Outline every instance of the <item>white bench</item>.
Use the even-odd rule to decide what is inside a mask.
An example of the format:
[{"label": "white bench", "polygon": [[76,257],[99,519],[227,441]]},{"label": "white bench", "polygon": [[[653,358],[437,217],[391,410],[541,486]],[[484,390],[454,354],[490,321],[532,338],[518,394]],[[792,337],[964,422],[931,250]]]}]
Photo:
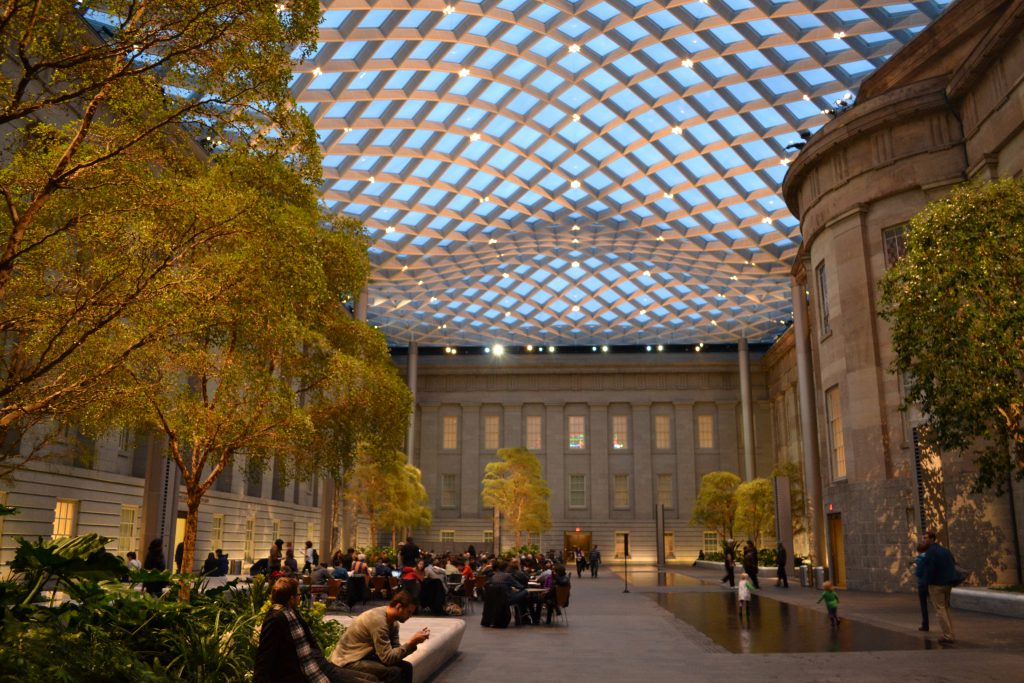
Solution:
[{"label": "white bench", "polygon": [[[407,659],[413,666],[413,683],[422,683],[430,678],[457,654],[466,626],[465,621],[459,618],[413,617],[400,626],[400,637],[403,643],[413,634],[425,627],[430,628],[430,638],[419,646]],[[325,618],[337,621],[346,626],[353,620],[352,616],[329,614]]]}]

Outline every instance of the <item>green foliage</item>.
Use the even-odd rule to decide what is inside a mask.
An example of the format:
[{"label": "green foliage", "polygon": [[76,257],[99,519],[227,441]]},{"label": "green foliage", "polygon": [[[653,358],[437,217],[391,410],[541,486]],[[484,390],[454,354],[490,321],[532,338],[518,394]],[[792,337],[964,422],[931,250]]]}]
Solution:
[{"label": "green foliage", "polygon": [[[379,529],[391,530],[394,534],[405,528],[430,526],[432,515],[426,490],[422,483],[420,470],[406,462],[406,455],[398,451],[379,453],[364,443],[354,466],[345,475],[345,497],[355,508],[358,513],[366,516],[370,523],[372,535]],[[390,554],[393,560],[398,554]]]},{"label": "green foliage", "polygon": [[549,500],[551,491],[542,475],[540,462],[534,454],[523,448],[499,449],[497,453],[499,461],[486,464],[482,496],[485,504],[494,508],[507,520],[515,536],[515,545],[519,546],[522,532],[541,534],[551,527]]},{"label": "green foliage", "polygon": [[907,380],[908,388],[904,408],[919,407],[926,419],[923,436],[927,445],[974,456],[978,466],[976,488],[1005,492],[1010,472],[1024,478],[1024,309],[1024,180],[1007,179],[992,183],[960,185],[942,199],[932,203],[912,219],[906,235],[906,256],[894,265],[881,280],[881,315],[890,323],[895,359],[892,368]]},{"label": "green foliage", "polygon": [[[0,683],[30,680],[120,682],[149,681],[243,681],[252,673],[259,628],[269,603],[269,586],[258,576],[249,587],[236,582],[204,592],[202,578],[187,582],[189,602],[178,601],[176,590],[156,599],[118,580],[130,574],[120,560],[102,549],[108,539],[94,535],[32,543],[21,541],[12,565],[12,576],[0,585]],[[343,629],[337,622],[323,620],[323,605],[311,609],[299,608],[325,653],[332,650]],[[54,590],[61,590],[70,600],[46,598]],[[131,573],[130,581],[141,578],[143,573]],[[166,580],[170,573],[164,572],[159,576]]]},{"label": "green foliage", "polygon": [[762,535],[773,532],[775,519],[774,508],[774,494],[770,481],[762,477],[740,484],[735,491],[736,508],[735,523],[737,528],[754,541],[755,546],[761,546]]},{"label": "green foliage", "polygon": [[736,502],[735,493],[742,480],[734,473],[723,471],[706,473],[702,478],[700,487],[691,518],[691,524],[717,532],[722,540],[733,538],[736,516]]},{"label": "green foliage", "polygon": [[500,556],[506,559],[510,559],[520,557],[527,554],[531,554],[536,555],[540,553],[540,548],[535,544],[526,544],[517,547],[507,548],[500,553]]}]

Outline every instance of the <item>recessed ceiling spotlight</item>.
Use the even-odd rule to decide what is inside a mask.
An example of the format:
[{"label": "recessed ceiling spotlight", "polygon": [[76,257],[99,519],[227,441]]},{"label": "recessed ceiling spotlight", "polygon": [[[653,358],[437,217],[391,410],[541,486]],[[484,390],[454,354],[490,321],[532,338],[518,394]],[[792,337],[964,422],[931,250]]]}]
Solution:
[{"label": "recessed ceiling spotlight", "polygon": [[574,122],[578,122],[582,119],[579,113],[574,113],[571,118]]},{"label": "recessed ceiling spotlight", "polygon": [[608,352],[609,348],[607,345],[602,345],[601,350],[603,352]]},{"label": "recessed ceiling spotlight", "polygon": [[772,223],[772,219],[770,217],[766,216],[764,217],[763,217],[761,222],[764,224],[770,224]]},{"label": "recessed ceiling spotlight", "polygon": [[579,268],[580,266],[580,262],[578,261],[574,261],[571,263],[571,267],[574,268]]},{"label": "recessed ceiling spotlight", "polygon": [[437,298],[432,296],[430,299],[430,302],[433,303],[437,302]]},{"label": "recessed ceiling spotlight", "polygon": [[573,231],[578,231],[580,230],[580,226],[578,224],[574,224],[571,229]]},{"label": "recessed ceiling spotlight", "polygon": [[580,308],[579,304],[577,304],[571,308],[573,313],[578,313],[580,312]]},{"label": "recessed ceiling spotlight", "polygon": [[639,313],[640,313],[640,315],[646,316],[647,314],[647,310],[645,309],[641,309]]},{"label": "recessed ceiling spotlight", "polygon": [[810,96],[806,94],[805,93],[802,97],[803,100],[806,101],[810,101]]},{"label": "recessed ceiling spotlight", "polygon": [[664,237],[660,235],[657,237],[657,241],[662,242],[664,241]]},{"label": "recessed ceiling spotlight", "polygon": [[312,75],[316,78],[322,75],[322,69],[318,66],[312,70]]},{"label": "recessed ceiling spotlight", "polygon": [[554,353],[555,351],[555,347],[553,346],[549,346],[548,348],[548,352],[550,353]]},{"label": "recessed ceiling spotlight", "polygon": [[488,196],[485,196],[480,200],[484,203],[489,202],[489,194]]},{"label": "recessed ceiling spotlight", "polygon": [[573,238],[571,242],[573,244],[579,244],[579,242],[578,238]]},{"label": "recessed ceiling spotlight", "polygon": [[493,354],[496,356],[500,356],[504,355],[505,349],[503,345],[499,344],[495,344],[492,348]]},{"label": "recessed ceiling spotlight", "polygon": [[504,278],[509,278],[510,276],[510,274],[508,273],[503,273],[502,276]]},{"label": "recessed ceiling spotlight", "polygon": [[792,160],[793,159],[788,158],[784,158],[780,160],[780,164],[785,166],[790,164]]},{"label": "recessed ceiling spotlight", "polygon": [[417,283],[418,286],[422,286],[423,284],[423,280],[419,280]]},{"label": "recessed ceiling spotlight", "polygon": [[688,59],[683,59],[681,62],[681,66],[685,68],[691,68],[695,65],[692,59],[686,58]]},{"label": "recessed ceiling spotlight", "polygon": [[469,76],[470,75],[470,71],[469,69],[464,67],[464,68],[460,69],[458,73],[458,74],[460,78]]},{"label": "recessed ceiling spotlight", "polygon": [[676,126],[672,128],[672,133],[678,135],[682,134],[682,129],[680,126]]},{"label": "recessed ceiling spotlight", "polygon": [[664,194],[663,192],[663,197],[666,199],[672,199],[674,195],[670,192],[665,192]]},{"label": "recessed ceiling spotlight", "polygon": [[841,39],[846,37],[846,35],[844,31],[834,32],[833,37],[835,39]]},{"label": "recessed ceiling spotlight", "polygon": [[448,15],[452,14],[455,10],[455,8],[451,5],[446,5],[442,11],[443,15]]},{"label": "recessed ceiling spotlight", "polygon": [[596,346],[592,346],[592,352],[596,352],[597,351],[597,347]]},{"label": "recessed ceiling spotlight", "polygon": [[470,135],[470,140],[473,141],[477,141],[481,139],[481,135],[479,133],[475,132]]},{"label": "recessed ceiling spotlight", "polygon": [[572,189],[579,189],[581,186],[581,181],[575,179],[571,181],[570,185]]},{"label": "recessed ceiling spotlight", "polygon": [[368,182],[372,184],[375,183],[375,176],[369,176],[368,181]]},{"label": "recessed ceiling spotlight", "polygon": [[526,349],[528,352],[532,352],[533,350],[533,346],[531,345],[527,345]]},{"label": "recessed ceiling spotlight", "polygon": [[389,225],[389,226],[386,227],[385,232],[388,234],[392,233],[396,230],[395,229],[394,227]]},{"label": "recessed ceiling spotlight", "polygon": [[402,272],[406,272],[408,269],[408,265],[403,265],[402,270]]},{"label": "recessed ceiling spotlight", "polygon": [[648,277],[650,277],[651,273],[650,270],[644,270],[643,272],[643,276]]},{"label": "recessed ceiling spotlight", "polygon": [[497,241],[495,238],[491,238],[487,241],[489,245],[493,245],[497,243]]},{"label": "recessed ceiling spotlight", "polygon": [[580,48],[581,49],[579,45],[575,43],[573,43],[568,47],[568,51],[571,53],[576,53],[580,52]]},{"label": "recessed ceiling spotlight", "polygon": [[652,346],[648,345],[646,347],[646,351],[648,352],[652,351]]},{"label": "recessed ceiling spotlight", "polygon": [[665,350],[664,349],[663,345],[658,345],[657,347],[657,351],[661,352],[661,351]]}]

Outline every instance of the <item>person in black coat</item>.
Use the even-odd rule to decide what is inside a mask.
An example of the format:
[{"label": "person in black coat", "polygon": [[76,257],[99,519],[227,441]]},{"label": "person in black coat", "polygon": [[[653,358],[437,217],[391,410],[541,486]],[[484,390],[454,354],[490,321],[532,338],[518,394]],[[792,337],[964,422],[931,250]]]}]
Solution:
[{"label": "person in black coat", "polygon": [[219,572],[219,562],[216,556],[213,552],[210,552],[204,563],[202,575],[209,576],[217,576]]},{"label": "person in black coat", "polygon": [[756,589],[760,588],[757,575],[758,573],[758,557],[757,550],[752,540],[748,540],[745,544],[743,552],[743,558],[742,563],[744,571],[748,575]]},{"label": "person in black coat", "polygon": [[299,585],[296,579],[289,577],[281,577],[275,581],[271,592],[272,607],[267,613],[260,631],[259,644],[255,659],[253,683],[304,683],[325,678],[331,683],[377,683],[376,677],[355,670],[342,668],[326,659],[308,625],[296,609],[299,602]]},{"label": "person in black coat", "polygon": [[777,546],[777,586],[781,585],[786,588],[788,588],[787,566],[788,558],[787,552],[783,544],[780,541]]},{"label": "person in black coat", "polygon": [[[149,544],[143,565],[143,569],[157,570],[162,571],[166,570],[166,561],[163,553],[162,538],[156,538]],[[165,581],[151,581],[144,582],[143,586],[146,592],[154,596],[160,596],[165,588],[169,583]]]}]

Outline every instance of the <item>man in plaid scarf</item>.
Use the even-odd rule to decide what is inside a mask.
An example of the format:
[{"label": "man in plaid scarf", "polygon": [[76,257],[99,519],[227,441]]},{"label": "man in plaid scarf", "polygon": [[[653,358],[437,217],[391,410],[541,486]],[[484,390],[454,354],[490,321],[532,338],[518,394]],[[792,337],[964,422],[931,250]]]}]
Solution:
[{"label": "man in plaid scarf", "polygon": [[255,661],[254,683],[376,683],[376,678],[358,671],[342,668],[326,660],[308,626],[296,610],[299,600],[299,584],[295,578],[283,577],[276,580],[272,588],[272,606],[266,617],[261,629],[258,649]]}]

